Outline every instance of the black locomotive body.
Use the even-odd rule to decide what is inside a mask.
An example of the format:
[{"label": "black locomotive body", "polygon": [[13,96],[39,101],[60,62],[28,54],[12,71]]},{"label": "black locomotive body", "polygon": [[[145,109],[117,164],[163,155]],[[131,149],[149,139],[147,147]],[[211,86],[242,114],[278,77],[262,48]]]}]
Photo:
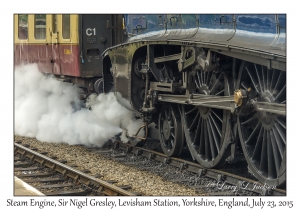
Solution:
[{"label": "black locomotive body", "polygon": [[227,15],[220,14],[212,15],[194,15],[190,14],[162,15],[142,15],[132,14],[124,16],[128,41],[107,49],[103,54],[104,92],[114,91],[119,93],[131,103],[129,108],[139,111],[145,123],[143,127],[146,131],[144,138],[135,136],[131,143],[142,145],[149,134],[148,128],[151,123],[156,125],[157,131],[163,151],[169,156],[176,156],[180,154],[185,141],[194,159],[206,168],[222,167],[226,161],[234,160],[238,155],[241,147],[249,166],[250,171],[263,183],[275,186],[284,185],[286,180],[286,42],[286,15],[274,15]]}]

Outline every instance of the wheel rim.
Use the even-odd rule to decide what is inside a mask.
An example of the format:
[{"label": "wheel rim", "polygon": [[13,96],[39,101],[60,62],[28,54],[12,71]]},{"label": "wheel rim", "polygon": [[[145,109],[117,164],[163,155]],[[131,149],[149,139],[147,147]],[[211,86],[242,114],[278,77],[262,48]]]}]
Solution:
[{"label": "wheel rim", "polygon": [[[240,139],[244,154],[250,169],[254,176],[264,183],[275,186],[284,185],[286,178],[286,116],[270,113],[259,110],[248,114],[240,114],[238,117],[238,127]],[[267,70],[267,68],[259,65],[246,62],[248,63],[242,63],[239,79],[240,89],[246,89],[250,88],[255,89],[257,96],[257,101],[266,102],[270,102],[276,104],[280,103],[285,105],[286,101],[286,73],[275,69]]]},{"label": "wheel rim", "polygon": [[159,115],[159,124],[160,140],[161,146],[165,154],[169,156],[179,156],[182,150],[184,141],[183,137],[182,128],[182,124],[181,124],[179,112],[178,113],[177,107],[170,105],[172,104],[166,104],[168,105],[164,105]]},{"label": "wheel rim", "polygon": [[[185,105],[183,108],[183,120],[184,128],[187,144],[193,157],[203,166],[208,168],[224,166],[225,160],[229,154],[227,147],[228,145],[226,140],[230,130],[228,119],[230,112],[224,110],[202,106]],[[196,89],[198,94],[212,95],[216,95],[220,96],[224,95],[224,88],[223,75],[211,72],[197,71],[195,78]]]}]

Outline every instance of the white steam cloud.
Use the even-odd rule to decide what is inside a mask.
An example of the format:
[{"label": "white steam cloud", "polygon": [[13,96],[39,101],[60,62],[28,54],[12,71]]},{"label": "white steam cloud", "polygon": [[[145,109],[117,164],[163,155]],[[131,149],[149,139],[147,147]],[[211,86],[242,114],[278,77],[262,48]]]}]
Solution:
[{"label": "white steam cloud", "polygon": [[[136,120],[133,112],[121,105],[113,93],[96,95],[92,95],[88,98],[87,103],[91,108],[91,110],[82,106],[82,101],[78,99],[79,88],[73,84],[60,82],[51,77],[47,77],[39,72],[36,64],[29,64],[27,65],[19,66],[15,68],[15,128],[15,134],[30,137],[34,137],[41,141],[57,143],[62,142],[70,144],[78,144],[102,146],[107,140],[113,138],[124,130],[131,136],[135,134],[138,129],[142,124],[142,120]],[[122,140],[129,140],[122,135]]]}]

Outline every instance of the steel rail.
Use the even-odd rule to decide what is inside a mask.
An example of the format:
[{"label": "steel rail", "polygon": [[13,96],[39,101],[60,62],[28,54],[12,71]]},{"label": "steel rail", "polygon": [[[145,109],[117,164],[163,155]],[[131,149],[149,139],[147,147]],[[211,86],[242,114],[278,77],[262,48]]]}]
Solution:
[{"label": "steel rail", "polygon": [[109,183],[94,177],[83,172],[75,169],[60,162],[52,159],[46,156],[32,150],[21,145],[17,143],[14,143],[16,153],[19,149],[19,153],[24,155],[25,153],[29,153],[30,159],[34,159],[36,157],[35,161],[47,166],[61,173],[65,176],[67,176],[76,180],[81,181],[84,183],[88,183],[93,182],[103,187],[102,191],[111,192],[112,195],[132,196],[136,196],[136,194],[129,192]]},{"label": "steel rail", "polygon": [[[238,189],[242,189],[262,195],[267,195],[284,196],[286,195],[286,191],[282,189],[268,189],[274,186],[266,186],[258,181],[247,178],[234,174],[220,170],[214,169],[207,169],[201,166],[200,164],[173,157],[169,157],[162,153],[142,148],[143,147],[133,147],[132,145],[116,140],[114,144],[120,144],[114,148],[116,148],[120,145],[123,147],[127,147],[127,151],[132,151],[137,155],[141,155],[150,159],[152,159],[180,168],[180,170],[186,170],[193,173],[197,174],[199,178],[204,177],[212,178],[219,182],[225,182],[229,184],[237,186]],[[242,187],[246,185],[248,187]]]}]

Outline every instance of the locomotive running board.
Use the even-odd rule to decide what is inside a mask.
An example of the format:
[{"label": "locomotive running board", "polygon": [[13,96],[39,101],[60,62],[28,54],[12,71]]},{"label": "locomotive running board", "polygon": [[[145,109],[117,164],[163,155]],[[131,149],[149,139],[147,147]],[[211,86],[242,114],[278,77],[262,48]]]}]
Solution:
[{"label": "locomotive running board", "polygon": [[[236,107],[235,101],[233,96],[216,96],[197,94],[193,94],[189,97],[185,95],[177,95],[163,94],[159,94],[158,97],[158,101],[175,103],[180,104],[186,104],[198,106],[203,106],[220,109],[229,110],[233,113]],[[282,115],[286,115],[286,104],[280,104],[264,102],[256,102],[255,104],[256,106],[256,110]]]}]

